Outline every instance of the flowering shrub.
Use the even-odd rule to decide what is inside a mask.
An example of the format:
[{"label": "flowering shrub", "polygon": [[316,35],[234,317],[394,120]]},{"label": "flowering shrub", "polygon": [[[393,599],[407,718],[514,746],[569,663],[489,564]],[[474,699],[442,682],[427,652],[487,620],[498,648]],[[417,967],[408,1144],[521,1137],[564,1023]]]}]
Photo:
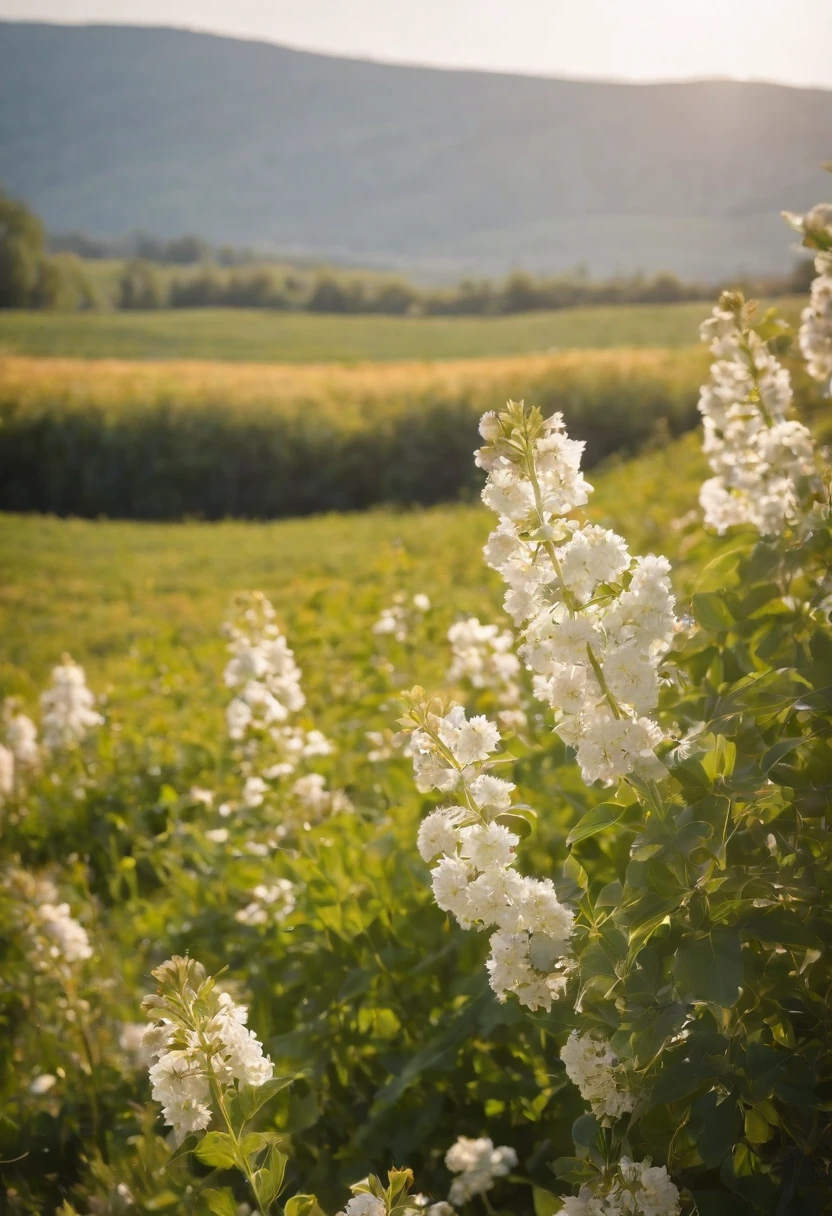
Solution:
[{"label": "flowering shrub", "polygon": [[[746,540],[730,554],[736,572],[726,591],[700,590],[692,599],[695,622],[669,653],[676,629],[666,561],[632,559],[616,535],[566,518],[589,494],[579,466],[580,448],[566,437],[561,421],[510,402],[504,413],[482,419],[487,446],[477,456],[490,475],[482,496],[502,517],[484,552],[510,585],[505,604],[523,630],[522,657],[536,674],[535,693],[555,710],[555,729],[574,750],[585,782],[620,783],[612,798],[589,809],[567,837],[571,851],[558,881],[520,878],[513,869],[525,810],[512,804],[513,784],[489,774],[500,739],[493,723],[429,701],[418,687],[406,702],[417,786],[456,793],[458,804],[431,812],[419,827],[418,846],[424,861],[442,858],[432,871],[435,899],[465,927],[498,925],[487,966],[498,998],[514,993],[531,1010],[550,1009],[553,997],[572,998],[575,1024],[560,1053],[563,1065],[591,1109],[573,1128],[577,1156],[554,1161],[556,1176],[581,1188],[561,1206],[574,1216],[597,1212],[676,1216],[683,1203],[705,1204],[719,1191],[732,1193],[757,1210],[772,1211],[784,1202],[817,1203],[827,1186],[827,1164],[815,1121],[827,1062],[821,1027],[830,975],[821,944],[830,930],[830,850],[821,842],[817,780],[828,759],[829,677],[828,555],[832,550],[830,515],[805,467],[775,484],[763,467],[756,493],[740,496],[734,520],[714,519],[708,487],[702,501],[711,523],[746,522],[773,540]],[[724,298],[708,331],[723,353],[744,354],[728,398],[742,401],[746,421],[772,392],[790,400],[787,377],[741,323],[742,305]],[[744,444],[760,445],[759,429],[745,429]],[[640,716],[658,708],[665,724]],[[714,430],[706,427],[706,450],[714,447]],[[651,1155],[634,1162],[633,1146]]]}]

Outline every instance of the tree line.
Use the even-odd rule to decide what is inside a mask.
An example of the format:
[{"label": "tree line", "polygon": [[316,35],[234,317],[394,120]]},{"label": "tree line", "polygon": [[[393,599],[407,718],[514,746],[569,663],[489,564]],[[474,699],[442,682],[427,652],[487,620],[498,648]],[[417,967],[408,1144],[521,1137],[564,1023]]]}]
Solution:
[{"label": "tree line", "polygon": [[[28,207],[0,192],[0,308],[48,309],[68,311],[113,307],[123,311],[210,307],[251,308],[333,314],[424,315],[500,315],[594,305],[663,304],[713,298],[714,285],[684,282],[672,273],[632,274],[595,282],[579,269],[563,275],[544,277],[516,269],[501,281],[467,278],[452,287],[420,287],[404,279],[353,270],[271,264],[248,249],[216,248],[190,234],[166,242],[139,233],[121,242],[107,242],[73,234],[48,242],[42,222]],[[802,260],[790,274],[746,280],[745,288],[757,295],[772,296],[806,292],[812,277],[812,262]],[[123,257],[128,251],[110,299],[85,267],[85,262],[112,256]]]}]

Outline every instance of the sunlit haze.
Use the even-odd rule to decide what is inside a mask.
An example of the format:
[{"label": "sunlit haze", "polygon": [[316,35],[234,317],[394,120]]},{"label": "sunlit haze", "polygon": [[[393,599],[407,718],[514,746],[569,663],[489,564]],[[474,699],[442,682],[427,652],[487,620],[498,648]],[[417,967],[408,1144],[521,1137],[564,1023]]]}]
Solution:
[{"label": "sunlit haze", "polygon": [[121,0],[0,0],[0,17],[17,20],[174,25],[339,54],[383,60],[539,74],[635,80],[724,77],[774,80],[793,84],[832,87],[832,3],[821,0],[699,0],[695,4],[673,0],[517,0],[509,7],[501,0],[299,0]]}]

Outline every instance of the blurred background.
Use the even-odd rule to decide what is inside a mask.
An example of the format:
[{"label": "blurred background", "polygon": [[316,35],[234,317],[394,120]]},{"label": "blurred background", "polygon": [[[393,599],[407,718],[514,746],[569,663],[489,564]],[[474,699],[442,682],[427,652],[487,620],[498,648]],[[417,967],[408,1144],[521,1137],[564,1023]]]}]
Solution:
[{"label": "blurred background", "polygon": [[695,353],[697,327],[722,284],[739,284],[796,318],[813,271],[780,218],[782,208],[802,211],[823,195],[832,140],[832,9],[821,0],[799,0],[785,13],[770,0],[699,3],[521,0],[509,12],[494,0],[429,0],[392,6],[381,0],[242,0],[0,0],[0,451],[0,508],[143,518],[271,516],[366,506],[374,502],[427,503],[474,491],[469,458],[476,413],[511,391],[563,410],[595,460],[692,427],[702,360]]}]

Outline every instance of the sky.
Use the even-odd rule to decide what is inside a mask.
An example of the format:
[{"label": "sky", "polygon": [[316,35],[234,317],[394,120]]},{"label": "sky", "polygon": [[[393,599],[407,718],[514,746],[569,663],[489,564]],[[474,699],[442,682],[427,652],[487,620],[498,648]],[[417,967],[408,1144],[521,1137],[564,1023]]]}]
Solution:
[{"label": "sky", "polygon": [[0,0],[0,18],[65,22],[110,22],[177,26],[270,41],[300,48],[380,60],[561,76],[645,80],[685,79],[717,76],[832,87],[832,0],[508,0],[328,0]]}]

